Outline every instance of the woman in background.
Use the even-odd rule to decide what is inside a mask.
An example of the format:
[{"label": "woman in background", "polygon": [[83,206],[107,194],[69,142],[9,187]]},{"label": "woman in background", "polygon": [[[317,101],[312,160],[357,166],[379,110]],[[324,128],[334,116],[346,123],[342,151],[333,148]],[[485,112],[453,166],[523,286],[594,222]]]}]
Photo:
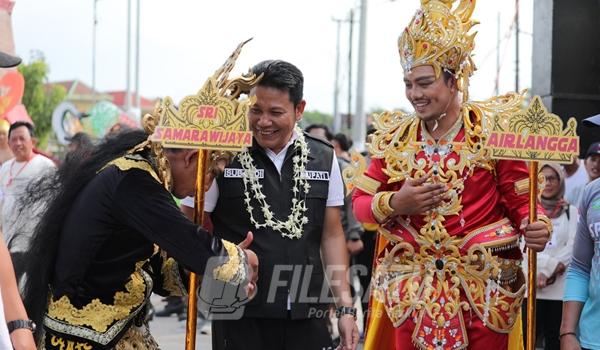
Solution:
[{"label": "woman in background", "polygon": [[[537,253],[537,269],[536,332],[539,339],[544,339],[544,350],[560,350],[559,332],[562,313],[562,302],[565,279],[565,271],[571,260],[573,241],[577,226],[578,213],[576,207],[570,204],[564,199],[565,189],[565,173],[559,164],[546,164],[542,166],[540,173],[545,177],[545,186],[541,196],[541,203],[547,215],[552,221],[554,230],[552,237],[543,251]],[[526,314],[526,303],[523,302],[523,314]],[[524,327],[526,327],[526,321],[524,317]],[[528,259],[523,259],[525,265]],[[524,266],[524,272],[528,267]]]}]

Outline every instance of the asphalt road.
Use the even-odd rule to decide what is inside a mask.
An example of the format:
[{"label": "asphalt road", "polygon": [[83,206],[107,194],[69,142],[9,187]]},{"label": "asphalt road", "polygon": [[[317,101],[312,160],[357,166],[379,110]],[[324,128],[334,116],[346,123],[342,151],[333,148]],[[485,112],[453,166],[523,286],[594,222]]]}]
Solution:
[{"label": "asphalt road", "polygon": [[[178,321],[176,316],[173,315],[169,317],[155,317],[150,323],[150,329],[152,334],[162,350],[185,350],[185,321]],[[211,344],[210,325],[208,324],[201,328],[199,320],[196,336],[196,350],[211,350]],[[165,304],[160,296],[152,295],[151,299],[156,311],[163,309]],[[359,344],[358,350],[362,350],[362,344]],[[202,331],[207,331],[209,334],[202,334]]]},{"label": "asphalt road", "polygon": [[[185,350],[185,333],[186,321],[178,321],[177,316],[173,315],[169,317],[155,317],[150,323],[150,330],[153,336],[163,350]],[[211,334],[202,334],[200,330],[206,330],[210,331],[210,325],[208,325],[202,329],[198,326],[196,337],[196,350],[211,350]],[[160,296],[152,295],[151,299],[156,311],[163,309],[165,304]]]}]

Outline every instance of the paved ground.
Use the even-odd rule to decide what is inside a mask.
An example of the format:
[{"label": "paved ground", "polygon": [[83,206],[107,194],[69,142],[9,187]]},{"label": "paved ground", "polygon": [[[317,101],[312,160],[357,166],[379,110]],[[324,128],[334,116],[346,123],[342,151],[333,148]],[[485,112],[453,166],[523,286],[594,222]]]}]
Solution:
[{"label": "paved ground", "polygon": [[[169,317],[155,317],[153,321],[150,322],[150,327],[152,334],[160,346],[162,350],[185,350],[185,321],[178,321],[176,316]],[[201,330],[207,331],[210,333],[210,326],[206,325],[204,328],[200,329],[200,324],[197,325],[199,326],[196,337],[196,350],[211,350],[211,334],[201,334]],[[163,310],[164,304],[159,296],[153,295],[151,299],[156,310]],[[359,349],[362,349],[362,344],[360,344]]]},{"label": "paved ground", "polygon": [[[174,315],[169,317],[156,317],[150,323],[151,332],[158,343],[163,350],[185,350],[185,333],[186,321],[178,321],[176,316]],[[198,329],[196,336],[196,349],[201,350],[211,350],[211,338],[210,334],[201,334],[201,329]],[[160,296],[153,295],[151,299],[156,311],[157,310],[162,310],[165,304]],[[210,330],[209,324],[203,330]],[[198,324],[199,328],[202,325]]]}]

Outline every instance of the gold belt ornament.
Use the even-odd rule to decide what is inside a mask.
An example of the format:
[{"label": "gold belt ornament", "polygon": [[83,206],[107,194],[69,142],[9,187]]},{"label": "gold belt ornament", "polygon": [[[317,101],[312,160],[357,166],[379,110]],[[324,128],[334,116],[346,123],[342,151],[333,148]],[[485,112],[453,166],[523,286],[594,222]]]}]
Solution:
[{"label": "gold belt ornament", "polygon": [[92,341],[105,346],[126,327],[133,318],[141,312],[152,291],[153,283],[152,278],[142,267],[143,263],[139,262],[125,286],[125,291],[120,291],[115,293],[113,304],[104,304],[98,299],[94,299],[89,303],[79,308],[73,305],[68,296],[64,295],[57,300],[51,299],[48,306],[48,310],[43,323],[50,331],[65,334]]},{"label": "gold belt ornament", "polygon": [[[498,258],[493,252],[512,248],[518,246],[518,237],[506,218],[462,237],[449,236],[445,231],[426,235],[403,229],[411,225],[400,225],[399,232],[389,232],[382,228],[385,237],[394,237],[395,245],[385,256],[376,269],[373,280],[375,297],[385,305],[389,317],[395,327],[400,326],[408,317],[412,317],[416,325],[413,335],[413,342],[419,347],[425,349],[440,347],[462,349],[469,345],[463,315],[464,311],[473,311],[489,329],[499,332],[506,333],[510,331],[516,319],[525,290],[519,260]],[[421,232],[429,233],[433,231],[429,229]]]}]

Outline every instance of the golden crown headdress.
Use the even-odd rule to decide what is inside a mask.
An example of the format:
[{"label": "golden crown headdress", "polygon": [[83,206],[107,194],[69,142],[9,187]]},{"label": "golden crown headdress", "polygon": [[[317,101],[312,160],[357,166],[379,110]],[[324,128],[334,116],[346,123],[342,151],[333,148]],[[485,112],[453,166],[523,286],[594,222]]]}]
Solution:
[{"label": "golden crown headdress", "polygon": [[[405,29],[398,40],[398,45],[402,67],[405,71],[409,71],[414,67],[425,65],[433,66],[437,78],[443,70],[451,72],[457,79],[458,87],[463,93],[463,99],[467,101],[468,95],[467,89],[469,78],[476,69],[471,57],[476,33],[469,33],[470,29],[479,22],[470,19],[475,6],[475,0],[421,0],[421,7],[416,13],[410,23]],[[453,9],[454,2],[458,2],[457,7]]]}]

